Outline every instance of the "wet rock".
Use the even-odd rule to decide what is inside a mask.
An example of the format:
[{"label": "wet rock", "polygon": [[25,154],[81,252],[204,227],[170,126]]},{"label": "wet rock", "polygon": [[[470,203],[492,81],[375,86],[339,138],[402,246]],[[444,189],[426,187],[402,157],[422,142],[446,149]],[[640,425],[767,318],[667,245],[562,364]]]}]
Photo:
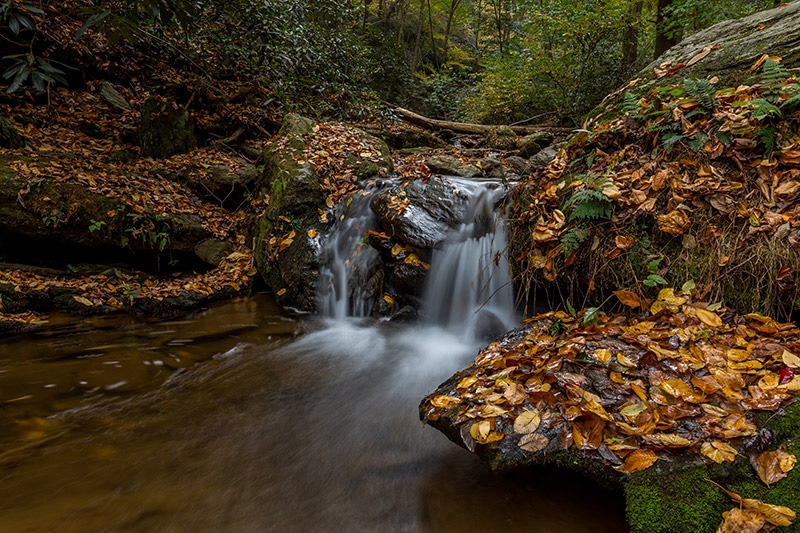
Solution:
[{"label": "wet rock", "polygon": [[131,107],[128,101],[108,82],[102,82],[100,89],[100,95],[107,104],[119,111],[131,111]]},{"label": "wet rock", "polygon": [[427,159],[426,164],[431,171],[436,174],[465,177],[469,178],[478,177],[482,175],[481,169],[474,165],[464,163],[456,157],[445,155],[437,155]]},{"label": "wet rock", "polygon": [[428,275],[428,268],[422,265],[415,265],[410,263],[400,262],[393,267],[394,284],[397,288],[404,293],[413,295],[419,297],[423,295],[425,285]]},{"label": "wet rock", "polygon": [[166,158],[179,154],[187,153],[198,146],[198,142],[194,119],[187,110],[173,102],[165,101],[151,96],[142,105],[139,133],[139,139],[143,155],[154,158]]},{"label": "wet rock", "polygon": [[519,156],[527,159],[531,157],[546,147],[552,144],[553,140],[553,134],[549,132],[538,132],[527,136],[526,136],[519,140],[517,147],[519,152]]},{"label": "wet rock", "polygon": [[528,161],[522,157],[516,156],[508,156],[505,160],[512,168],[517,174],[521,175],[525,175],[529,173],[530,169],[530,165]]},{"label": "wet rock", "polygon": [[[309,142],[322,131],[311,119],[289,113],[285,118],[278,137],[264,149],[264,168],[259,180],[258,195],[269,194],[270,200],[267,208],[256,224],[254,254],[257,268],[267,285],[276,292],[278,303],[283,307],[302,312],[312,312],[316,306],[316,287],[320,264],[320,245],[319,236],[327,231],[327,226],[320,221],[320,211],[327,211],[326,194],[320,184],[325,180],[334,181],[342,176],[320,175],[304,154]],[[386,143],[360,130],[352,128],[347,135],[357,139],[365,149],[352,149],[357,154],[369,151],[371,157],[347,156],[344,164],[358,180],[378,175],[388,175],[392,167],[391,157]],[[373,285],[380,285],[383,280],[371,277],[364,281],[370,283],[366,290],[377,291]],[[374,156],[376,146],[381,155]]]},{"label": "wet rock", "polygon": [[509,126],[500,126],[487,135],[486,143],[489,147],[497,150],[510,151],[515,149],[517,145],[517,135]]},{"label": "wet rock", "polygon": [[441,178],[432,177],[426,182],[416,180],[404,188],[395,187],[376,197],[371,204],[372,209],[378,217],[380,224],[388,234],[402,242],[418,248],[429,249],[445,239],[449,231],[457,226],[464,216],[468,201],[467,195],[456,187],[451,181]]},{"label": "wet rock", "polygon": [[232,247],[230,242],[221,240],[216,238],[209,238],[201,241],[196,244],[193,252],[203,261],[214,267],[218,266],[221,261],[231,252]]},{"label": "wet rock", "polygon": [[508,171],[502,162],[496,158],[486,157],[481,160],[481,167],[482,167],[486,177],[500,180],[506,177]]},{"label": "wet rock", "polygon": [[532,157],[530,159],[530,165],[531,169],[542,169],[547,167],[556,156],[560,148],[559,144],[545,148]]}]

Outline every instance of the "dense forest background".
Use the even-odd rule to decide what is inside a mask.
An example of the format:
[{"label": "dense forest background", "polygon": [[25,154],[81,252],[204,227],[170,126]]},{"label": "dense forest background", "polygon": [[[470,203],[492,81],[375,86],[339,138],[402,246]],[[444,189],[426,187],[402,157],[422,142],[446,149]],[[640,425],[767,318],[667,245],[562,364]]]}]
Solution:
[{"label": "dense forest background", "polygon": [[[233,0],[157,0],[111,1],[86,0],[56,3],[85,24],[71,39],[84,39],[99,30],[117,44],[142,39],[179,48],[180,59],[199,71],[256,78],[274,97],[267,103],[312,115],[351,119],[364,118],[386,103],[408,107],[437,118],[488,123],[547,122],[573,126],[605,96],[681,38],[717,22],[779,5],[779,0],[435,0]],[[11,93],[30,84],[44,93],[54,83],[79,83],[76,66],[57,35],[59,22],[50,2],[1,3],[3,73]]]}]

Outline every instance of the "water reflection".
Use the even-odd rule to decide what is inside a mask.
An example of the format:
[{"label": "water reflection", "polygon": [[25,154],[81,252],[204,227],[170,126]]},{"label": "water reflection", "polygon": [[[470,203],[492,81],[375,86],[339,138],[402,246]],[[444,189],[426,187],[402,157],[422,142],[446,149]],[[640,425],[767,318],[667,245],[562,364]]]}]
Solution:
[{"label": "water reflection", "polygon": [[[73,407],[43,421],[66,433],[51,441],[0,460],[0,529],[4,531],[98,531],[463,532],[467,531],[604,532],[626,531],[620,502],[584,481],[555,470],[515,476],[493,476],[470,454],[453,445],[434,429],[422,428],[417,418],[418,399],[475,355],[474,347],[445,337],[442,331],[358,322],[331,323],[295,339],[291,333],[309,324],[290,324],[258,302],[254,311],[215,310],[184,323],[118,326],[98,330],[29,338],[24,345],[43,354],[36,365],[22,356],[29,366],[50,365],[52,344],[78,341],[78,346],[122,344],[129,348],[111,348],[101,357],[122,361],[163,359],[176,348],[176,339],[196,339],[182,346],[204,362],[186,367],[111,400],[95,401],[85,396]],[[93,358],[68,359],[89,365],[72,368],[81,375],[98,368]],[[236,329],[235,317],[259,327]],[[3,352],[4,369],[14,370]]]}]

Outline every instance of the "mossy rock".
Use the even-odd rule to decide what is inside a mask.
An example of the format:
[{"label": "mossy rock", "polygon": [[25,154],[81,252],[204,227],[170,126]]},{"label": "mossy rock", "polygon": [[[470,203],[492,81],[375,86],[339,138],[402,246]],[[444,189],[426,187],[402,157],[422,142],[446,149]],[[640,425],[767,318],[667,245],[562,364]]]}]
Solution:
[{"label": "mossy rock", "polygon": [[[779,481],[770,488],[761,482],[746,457],[738,457],[733,464],[723,465],[699,464],[688,469],[671,471],[669,467],[660,467],[660,462],[646,470],[634,473],[625,481],[626,511],[632,533],[655,533],[714,532],[722,520],[722,513],[736,506],[735,502],[710,480],[745,498],[757,499],[770,504],[785,506],[800,512],[800,470],[794,468],[785,479]],[[781,449],[796,456],[800,455],[800,403],[795,403],[786,408],[786,414],[775,416],[773,412],[760,415],[765,427],[772,431],[774,435],[770,450]],[[781,532],[800,532],[800,521],[777,530]]]}]

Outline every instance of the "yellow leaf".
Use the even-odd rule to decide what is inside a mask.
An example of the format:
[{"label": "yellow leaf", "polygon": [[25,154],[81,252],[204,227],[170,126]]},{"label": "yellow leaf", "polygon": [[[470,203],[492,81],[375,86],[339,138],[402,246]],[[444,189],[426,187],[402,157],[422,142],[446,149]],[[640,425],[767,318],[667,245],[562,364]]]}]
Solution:
[{"label": "yellow leaf", "polygon": [[629,368],[637,368],[637,363],[628,357],[623,354],[619,353],[616,357],[617,361],[622,365]]},{"label": "yellow leaf", "polygon": [[674,294],[674,289],[670,288],[665,288],[660,291],[657,297],[657,301],[662,301],[670,305],[677,306],[683,305],[687,300],[686,298],[678,296]]},{"label": "yellow leaf", "polygon": [[715,441],[705,442],[701,445],[701,453],[713,461],[719,464],[726,462],[733,462],[737,454],[736,449],[724,442],[716,440]]},{"label": "yellow leaf", "polygon": [[657,434],[643,435],[642,438],[649,443],[656,446],[666,447],[670,448],[674,447],[676,448],[687,447],[691,445],[691,441],[683,437],[676,434],[656,433]]},{"label": "yellow leaf", "polygon": [[276,292],[277,296],[281,296],[285,294],[287,291],[287,289],[285,288],[283,288]]},{"label": "yellow leaf", "polygon": [[524,450],[534,453],[538,452],[546,448],[549,443],[549,439],[545,436],[539,433],[530,433],[522,436],[518,443],[518,447]]},{"label": "yellow leaf", "polygon": [[630,404],[620,409],[619,413],[626,418],[631,421],[635,420],[643,411],[647,410],[648,406],[642,402],[638,402],[636,403]]},{"label": "yellow leaf", "polygon": [[762,513],[746,509],[736,507],[722,514],[723,521],[717,529],[717,533],[762,533],[766,520]]},{"label": "yellow leaf", "polygon": [[461,399],[445,395],[437,395],[430,400],[431,405],[435,407],[442,408],[450,408],[455,406],[461,403]]},{"label": "yellow leaf", "polygon": [[81,296],[73,295],[73,299],[79,303],[86,306],[90,306],[90,307],[94,305],[91,300]]},{"label": "yellow leaf", "polygon": [[387,294],[388,295],[384,295],[382,299],[388,304],[390,305],[394,305],[395,301],[394,300],[391,296]]},{"label": "yellow leaf", "polygon": [[594,351],[594,355],[595,359],[601,363],[605,363],[609,361],[611,357],[611,351],[606,348],[601,348]]},{"label": "yellow leaf", "polygon": [[753,499],[742,499],[741,503],[744,508],[762,513],[770,524],[781,526],[787,526],[791,525],[796,516],[796,512],[787,507],[783,506],[769,504]]},{"label": "yellow leaf", "polygon": [[795,369],[800,368],[800,357],[784,349],[782,355],[782,360],[785,365],[791,368]]},{"label": "yellow leaf", "polygon": [[714,312],[699,308],[695,308],[694,310],[698,318],[704,323],[709,326],[714,327],[721,327],[723,323],[720,317]]},{"label": "yellow leaf", "polygon": [[535,410],[528,410],[530,411],[525,411],[518,415],[514,422],[514,431],[521,434],[527,434],[535,432],[539,427],[541,420],[540,414]]},{"label": "yellow leaf", "polygon": [[775,451],[766,451],[762,453],[754,459],[751,458],[751,463],[759,477],[768,487],[786,477],[796,464],[796,457],[779,449]]},{"label": "yellow leaf", "polygon": [[477,378],[474,376],[468,376],[459,381],[457,385],[457,389],[464,389],[468,388],[473,384],[477,382]]},{"label": "yellow leaf", "polygon": [[634,451],[626,457],[622,465],[614,467],[618,471],[630,474],[651,467],[658,459],[658,458],[654,451],[649,449],[640,449]]},{"label": "yellow leaf", "polygon": [[316,238],[318,236],[318,232],[317,231],[313,229],[309,229],[307,232],[308,237],[312,239]]}]

